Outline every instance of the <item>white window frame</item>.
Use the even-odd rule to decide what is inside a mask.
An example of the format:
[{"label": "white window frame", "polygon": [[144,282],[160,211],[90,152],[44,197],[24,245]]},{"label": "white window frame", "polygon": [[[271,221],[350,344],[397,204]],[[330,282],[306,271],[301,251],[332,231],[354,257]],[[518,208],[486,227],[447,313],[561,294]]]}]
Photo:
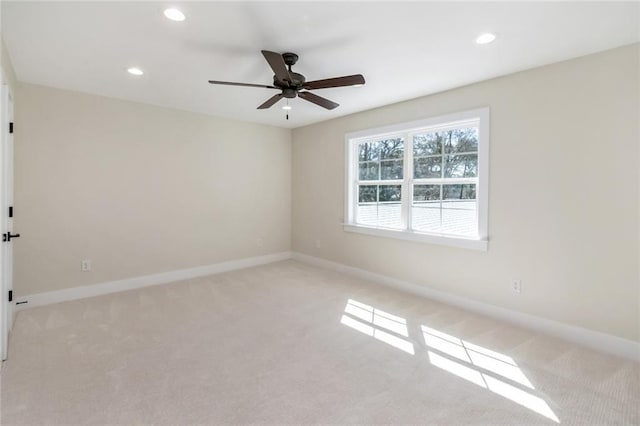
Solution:
[{"label": "white window frame", "polygon": [[[345,186],[345,194],[344,231],[350,232],[427,243],[486,251],[488,246],[489,129],[490,125],[490,108],[482,108],[409,122],[348,133],[345,137],[345,159],[346,163]],[[477,180],[476,193],[478,228],[477,238],[450,234],[421,232],[411,229],[411,189],[413,185],[422,183],[420,179],[413,179],[413,161],[409,161],[413,134],[452,128],[459,128],[467,125],[478,126],[478,167]],[[402,229],[393,229],[360,224],[356,223],[356,217],[358,177],[358,155],[357,148],[360,143],[374,139],[402,136],[405,141],[404,172],[402,180],[371,181],[371,184],[402,184]],[[466,178],[456,179],[446,179],[446,183],[468,183]],[[432,179],[429,183],[439,183]]]}]

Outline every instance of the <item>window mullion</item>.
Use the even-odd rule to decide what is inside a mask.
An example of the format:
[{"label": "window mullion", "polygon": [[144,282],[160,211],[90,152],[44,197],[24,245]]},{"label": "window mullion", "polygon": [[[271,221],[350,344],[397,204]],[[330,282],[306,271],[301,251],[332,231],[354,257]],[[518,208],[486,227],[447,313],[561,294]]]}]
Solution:
[{"label": "window mullion", "polygon": [[358,212],[359,190],[359,186],[358,182],[360,178],[359,175],[359,146],[357,143],[353,143],[351,147],[350,146],[351,151],[350,153],[353,159],[351,163],[351,169],[352,187],[353,193],[351,203],[350,220],[354,222],[358,222]]},{"label": "window mullion", "polygon": [[431,185],[454,184],[477,184],[479,178],[473,177],[469,178],[434,178],[414,179],[411,183],[418,185]]},{"label": "window mullion", "polygon": [[404,180],[397,179],[391,180],[367,180],[357,181],[355,182],[359,185],[401,185],[404,183]]},{"label": "window mullion", "polygon": [[403,194],[402,210],[403,228],[408,230],[412,230],[411,202],[412,200],[413,158],[413,142],[411,133],[404,134],[405,140],[405,150],[403,170],[404,175]]},{"label": "window mullion", "polygon": [[445,171],[445,143],[444,139],[441,148],[441,178],[442,182],[440,184],[440,191],[439,214],[439,228],[442,232],[443,224],[442,226],[443,214],[444,190],[444,184],[446,180]]}]

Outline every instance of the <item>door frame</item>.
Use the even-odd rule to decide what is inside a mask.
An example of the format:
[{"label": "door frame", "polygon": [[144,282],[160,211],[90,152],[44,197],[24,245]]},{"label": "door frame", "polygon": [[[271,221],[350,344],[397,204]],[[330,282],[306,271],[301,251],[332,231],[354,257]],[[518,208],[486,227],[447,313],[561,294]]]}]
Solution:
[{"label": "door frame", "polygon": [[[13,151],[12,147],[13,135],[9,133],[9,123],[13,121],[14,114],[13,95],[3,68],[0,66],[0,154],[0,221],[1,233],[10,232],[12,220],[8,216],[8,207],[11,202],[13,181],[12,176],[12,163]],[[8,340],[13,321],[13,303],[9,302],[8,295],[12,287],[12,268],[8,262],[12,262],[12,254],[9,245],[0,243],[0,357],[3,361],[7,359],[8,351]]]}]

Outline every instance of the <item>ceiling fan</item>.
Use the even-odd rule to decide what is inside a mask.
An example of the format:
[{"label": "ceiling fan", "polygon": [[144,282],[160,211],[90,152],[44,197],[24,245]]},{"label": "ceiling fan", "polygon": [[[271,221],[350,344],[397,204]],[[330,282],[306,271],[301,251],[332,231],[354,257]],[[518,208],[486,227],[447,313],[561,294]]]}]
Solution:
[{"label": "ceiling fan", "polygon": [[265,88],[281,90],[281,93],[276,94],[256,108],[259,109],[266,109],[272,106],[283,98],[291,99],[298,97],[327,109],[330,110],[334,109],[340,105],[308,91],[310,90],[339,87],[350,86],[363,85],[365,81],[364,77],[360,74],[326,79],[307,82],[304,76],[291,70],[291,67],[298,61],[298,55],[294,53],[287,53],[281,54],[271,51],[261,50],[262,53],[274,73],[273,81],[273,85],[265,85],[208,80],[210,84],[215,84],[252,87]]}]

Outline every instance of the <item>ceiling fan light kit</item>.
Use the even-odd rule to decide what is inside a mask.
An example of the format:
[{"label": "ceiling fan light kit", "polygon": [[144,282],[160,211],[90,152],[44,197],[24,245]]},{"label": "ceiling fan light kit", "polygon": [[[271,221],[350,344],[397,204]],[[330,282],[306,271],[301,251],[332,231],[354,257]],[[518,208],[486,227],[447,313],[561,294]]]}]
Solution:
[{"label": "ceiling fan light kit", "polygon": [[298,97],[322,107],[328,110],[332,110],[340,105],[309,91],[313,90],[338,87],[355,86],[360,86],[364,85],[365,81],[364,77],[360,74],[332,78],[307,82],[305,76],[292,71],[291,67],[296,64],[299,58],[297,54],[289,52],[282,54],[266,50],[262,50],[261,52],[274,73],[273,81],[273,85],[265,85],[209,80],[210,84],[230,85],[237,86],[266,88],[280,90],[281,92],[273,96],[258,107],[258,109],[265,109],[269,108],[283,98],[292,99]]}]

